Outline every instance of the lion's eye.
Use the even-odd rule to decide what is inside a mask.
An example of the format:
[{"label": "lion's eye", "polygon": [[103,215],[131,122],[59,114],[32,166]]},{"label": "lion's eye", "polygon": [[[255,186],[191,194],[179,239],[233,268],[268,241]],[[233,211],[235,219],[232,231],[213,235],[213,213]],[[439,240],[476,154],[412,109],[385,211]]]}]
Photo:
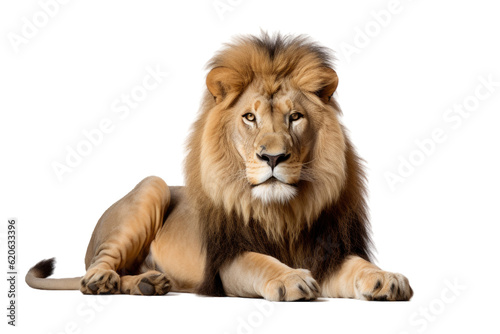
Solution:
[{"label": "lion's eye", "polygon": [[254,114],[250,113],[247,113],[242,116],[247,120],[251,122],[254,122],[256,118]]},{"label": "lion's eye", "polygon": [[289,121],[292,122],[296,121],[303,117],[304,117],[304,115],[300,113],[296,112],[294,113],[292,113],[289,117]]}]

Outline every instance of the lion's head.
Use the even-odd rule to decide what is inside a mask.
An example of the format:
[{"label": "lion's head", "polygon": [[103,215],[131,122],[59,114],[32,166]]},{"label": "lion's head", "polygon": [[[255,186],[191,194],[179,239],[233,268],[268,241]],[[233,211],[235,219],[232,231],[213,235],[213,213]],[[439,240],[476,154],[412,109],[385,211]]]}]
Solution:
[{"label": "lion's head", "polygon": [[186,162],[187,186],[191,195],[198,203],[210,201],[212,206],[221,207],[228,213],[233,212],[246,222],[252,219],[261,223],[269,235],[280,236],[286,231],[298,235],[298,231],[306,224],[311,224],[327,206],[338,199],[346,181],[346,139],[338,118],[340,112],[332,95],[336,89],[338,81],[336,73],[333,69],[328,51],[303,37],[270,37],[265,33],[262,37],[242,37],[220,51],[208,64],[210,71],[206,79],[207,90],[199,116],[188,143],[189,152]]}]

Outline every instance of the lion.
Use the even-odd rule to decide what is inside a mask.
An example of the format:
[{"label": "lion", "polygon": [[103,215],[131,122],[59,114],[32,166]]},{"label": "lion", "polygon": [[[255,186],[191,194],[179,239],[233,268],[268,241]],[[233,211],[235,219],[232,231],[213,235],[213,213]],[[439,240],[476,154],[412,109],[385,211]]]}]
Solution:
[{"label": "lion", "polygon": [[160,177],[150,176],[143,180],[129,193],[106,210],[94,229],[85,258],[86,273],[83,277],[56,279],[48,278],[54,270],[54,259],[41,261],[27,272],[26,281],[30,287],[42,289],[75,289],[87,294],[163,295],[171,291],[196,293],[202,295],[264,298],[271,301],[312,300],[321,297],[339,297],[366,300],[409,301],[413,294],[408,279],[401,274],[384,271],[372,263],[372,245],[366,203],[366,190],[363,166],[340,120],[341,111],[333,95],[337,88],[338,78],[333,66],[331,52],[304,36],[263,35],[259,36],[242,36],[229,43],[211,59],[199,115],[188,138],[185,165],[185,186],[168,186]]}]

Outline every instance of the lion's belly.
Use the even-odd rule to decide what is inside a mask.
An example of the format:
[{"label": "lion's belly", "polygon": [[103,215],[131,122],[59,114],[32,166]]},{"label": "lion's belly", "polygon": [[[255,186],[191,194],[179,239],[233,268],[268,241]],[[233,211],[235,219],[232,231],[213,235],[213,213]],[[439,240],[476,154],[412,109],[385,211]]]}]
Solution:
[{"label": "lion's belly", "polygon": [[172,287],[172,291],[194,292],[203,279],[203,274],[205,263],[205,255],[202,251],[200,233],[196,222],[196,218],[192,212],[184,199],[184,187],[170,187],[172,197],[167,218],[163,226],[156,236],[151,245],[150,252],[150,258],[161,271],[167,274],[171,281]]}]

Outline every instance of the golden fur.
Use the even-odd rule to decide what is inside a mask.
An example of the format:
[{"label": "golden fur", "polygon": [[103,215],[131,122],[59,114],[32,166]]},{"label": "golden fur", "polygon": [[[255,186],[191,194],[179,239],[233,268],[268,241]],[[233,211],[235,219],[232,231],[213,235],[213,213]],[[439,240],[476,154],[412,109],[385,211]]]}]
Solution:
[{"label": "golden fur", "polygon": [[413,293],[405,276],[384,272],[370,262],[369,226],[366,212],[363,168],[339,120],[340,110],[332,95],[337,88],[338,80],[328,51],[304,37],[264,36],[259,37],[241,37],[224,47],[208,64],[207,86],[199,116],[188,139],[188,153],[185,163],[186,187],[169,187],[158,177],[145,178],[134,190],[108,209],[97,224],[87,251],[85,277],[59,281],[45,278],[52,273],[53,261],[40,262],[28,273],[26,280],[30,286],[49,289],[78,288],[85,293],[164,294],[170,289],[210,295],[227,295],[247,297],[263,297],[270,300],[314,299],[319,296],[356,298],[374,300],[408,300]]}]

